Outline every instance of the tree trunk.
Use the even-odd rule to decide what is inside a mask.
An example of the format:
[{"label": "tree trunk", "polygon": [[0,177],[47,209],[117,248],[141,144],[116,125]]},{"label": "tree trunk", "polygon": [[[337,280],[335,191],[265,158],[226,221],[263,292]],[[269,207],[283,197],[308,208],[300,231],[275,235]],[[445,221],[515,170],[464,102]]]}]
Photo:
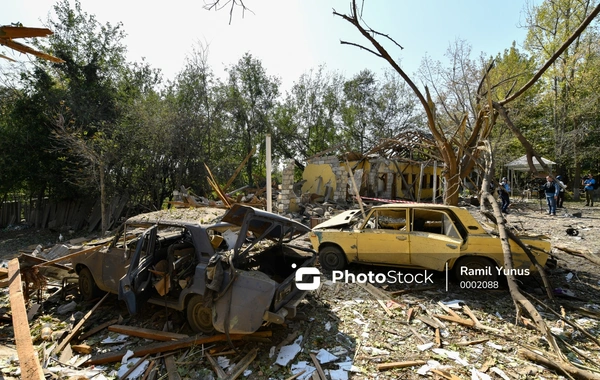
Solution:
[{"label": "tree trunk", "polygon": [[102,235],[103,237],[108,229],[108,218],[109,220],[108,212],[110,208],[108,207],[107,200],[106,188],[105,179],[104,165],[99,161],[99,174],[100,184],[101,218],[101,227]]}]

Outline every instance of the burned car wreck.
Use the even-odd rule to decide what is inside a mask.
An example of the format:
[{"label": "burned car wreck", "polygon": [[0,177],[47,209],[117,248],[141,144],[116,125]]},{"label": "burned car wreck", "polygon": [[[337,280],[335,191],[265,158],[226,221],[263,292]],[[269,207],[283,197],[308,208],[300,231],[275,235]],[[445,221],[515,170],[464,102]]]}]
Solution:
[{"label": "burned car wreck", "polygon": [[145,302],[164,305],[176,310],[185,311],[189,326],[197,332],[253,333],[266,322],[278,323],[295,316],[296,308],[308,292],[297,288],[294,279],[298,268],[315,266],[316,252],[309,248],[294,244],[294,239],[308,232],[309,228],[298,222],[261,210],[237,204],[223,216],[221,222],[209,225],[178,221],[141,222],[133,220],[125,223],[108,247],[96,252],[74,257],[72,261],[74,270],[78,273],[80,291],[84,299],[91,299],[103,291],[118,294],[132,315],[138,313]]}]

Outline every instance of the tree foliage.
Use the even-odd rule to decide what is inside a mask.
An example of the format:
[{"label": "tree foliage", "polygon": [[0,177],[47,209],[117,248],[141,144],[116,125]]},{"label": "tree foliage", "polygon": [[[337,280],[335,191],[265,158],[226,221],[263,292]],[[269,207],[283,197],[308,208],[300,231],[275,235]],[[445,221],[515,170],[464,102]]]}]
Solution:
[{"label": "tree foliage", "polygon": [[[459,188],[477,163],[479,141],[491,136],[501,164],[522,154],[524,140],[529,149],[559,162],[576,177],[578,168],[591,169],[597,164],[598,130],[598,49],[595,23],[576,39],[533,86],[529,86],[537,71],[574,32],[596,4],[588,0],[559,0],[528,8],[529,33],[523,50],[514,45],[492,57],[473,57],[467,41],[455,40],[450,46],[444,63],[425,58],[418,77],[425,89],[419,89],[398,66],[380,73],[365,69],[348,77],[321,66],[308,70],[284,93],[279,79],[267,71],[259,58],[248,52],[226,68],[224,78],[216,74],[209,63],[209,47],[195,45],[173,81],[164,83],[159,72],[144,62],[127,62],[123,24],[102,24],[82,9],[80,3],[61,0],[55,5],[48,26],[56,33],[39,47],[64,60],[64,65],[40,61],[23,72],[18,87],[0,87],[0,165],[0,189],[2,196],[20,193],[32,198],[86,197],[101,200],[106,205],[117,195],[130,194],[130,204],[147,209],[159,209],[182,185],[203,196],[213,191],[206,180],[205,164],[224,185],[244,159],[255,150],[232,186],[264,185],[265,135],[271,134],[276,168],[280,159],[294,159],[299,169],[315,154],[334,154],[349,151],[364,153],[384,139],[393,138],[407,128],[429,130],[438,140],[438,149],[446,164],[446,184],[452,197],[457,197]],[[352,43],[385,58],[387,53],[376,44],[378,38],[395,41],[361,24],[361,14],[340,15],[364,28],[364,36],[375,43],[372,49]]]}]

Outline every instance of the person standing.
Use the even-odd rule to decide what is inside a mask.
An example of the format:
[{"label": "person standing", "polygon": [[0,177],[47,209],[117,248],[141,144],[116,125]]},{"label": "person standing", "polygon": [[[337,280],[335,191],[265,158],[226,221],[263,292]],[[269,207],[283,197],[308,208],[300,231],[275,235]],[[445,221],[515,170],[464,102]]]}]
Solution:
[{"label": "person standing", "polygon": [[557,199],[557,208],[561,209],[563,208],[564,198],[565,196],[566,186],[562,180],[562,176],[558,174],[555,178],[557,183],[559,186],[559,191]]},{"label": "person standing", "polygon": [[510,205],[510,196],[509,198],[510,191],[510,187],[509,185],[506,177],[503,177],[500,183],[498,190],[499,195],[502,203],[501,208],[502,213],[508,213],[508,208]]},{"label": "person standing", "polygon": [[548,206],[548,215],[556,216],[556,203],[560,189],[558,183],[554,181],[554,178],[550,175],[546,176],[547,181],[543,186]]},{"label": "person standing", "polygon": [[581,181],[584,186],[584,190],[586,199],[586,202],[585,206],[593,206],[593,191],[595,187],[596,182],[591,173],[589,173],[587,178]]}]

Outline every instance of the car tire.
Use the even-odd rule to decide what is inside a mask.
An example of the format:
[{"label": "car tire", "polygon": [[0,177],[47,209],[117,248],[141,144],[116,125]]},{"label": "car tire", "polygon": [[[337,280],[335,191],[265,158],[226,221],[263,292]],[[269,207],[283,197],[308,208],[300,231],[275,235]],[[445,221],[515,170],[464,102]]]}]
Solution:
[{"label": "car tire", "polygon": [[[459,282],[464,281],[497,281],[498,277],[498,272],[496,268],[496,263],[492,260],[484,257],[472,256],[468,256],[460,259],[453,267],[456,278]],[[475,270],[478,272],[472,273],[462,273],[464,268],[471,270]]]},{"label": "car tire", "polygon": [[212,334],[215,330],[212,321],[212,309],[204,306],[204,298],[199,295],[194,295],[189,301],[187,307],[187,320],[190,326],[195,332],[199,332],[207,334]]},{"label": "car tire", "polygon": [[102,291],[98,287],[96,283],[90,270],[86,266],[79,271],[78,276],[79,277],[78,281],[79,291],[84,301],[88,301],[93,299],[101,295]]},{"label": "car tire", "polygon": [[331,246],[327,246],[320,250],[319,255],[319,261],[323,269],[330,271],[337,270],[341,270],[345,268],[346,264],[346,257],[343,251],[337,247]]}]

